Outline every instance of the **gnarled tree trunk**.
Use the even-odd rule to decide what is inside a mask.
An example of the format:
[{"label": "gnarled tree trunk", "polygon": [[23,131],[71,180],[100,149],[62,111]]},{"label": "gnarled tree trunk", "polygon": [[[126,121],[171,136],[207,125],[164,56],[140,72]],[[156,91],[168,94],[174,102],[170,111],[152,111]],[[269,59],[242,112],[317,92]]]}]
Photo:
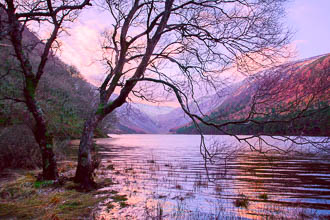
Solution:
[{"label": "gnarled tree trunk", "polygon": [[35,139],[39,145],[42,157],[42,170],[43,168],[42,177],[43,180],[57,180],[59,176],[58,177],[58,173],[56,159],[53,149],[52,136],[47,133],[47,123],[44,114],[35,99],[35,87],[30,82],[27,78],[24,93],[26,104],[29,110],[32,114],[36,122],[35,127],[33,131]]},{"label": "gnarled tree trunk", "polygon": [[94,132],[97,127],[99,122],[101,121],[103,117],[99,114],[97,113],[93,113],[88,120],[84,123],[84,128],[80,142],[78,157],[78,164],[75,177],[74,182],[79,183],[82,188],[88,190],[92,189],[96,187],[96,183],[94,182],[93,177],[92,175],[95,168],[94,165],[92,156],[91,151],[93,144],[93,140]]},{"label": "gnarled tree trunk", "polygon": [[35,134],[35,136],[38,142],[41,151],[42,157],[42,169],[43,167],[42,178],[45,180],[57,180],[59,176],[58,174],[56,158],[54,153],[53,150],[52,140],[51,136],[47,135],[45,131],[39,128],[40,129],[36,129]]}]

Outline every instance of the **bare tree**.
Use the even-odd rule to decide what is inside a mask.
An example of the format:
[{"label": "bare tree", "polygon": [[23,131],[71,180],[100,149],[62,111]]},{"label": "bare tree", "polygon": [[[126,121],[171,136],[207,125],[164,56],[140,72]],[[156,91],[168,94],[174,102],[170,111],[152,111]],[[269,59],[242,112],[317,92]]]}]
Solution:
[{"label": "bare tree", "polygon": [[[274,62],[273,58],[280,53],[282,48],[287,44],[290,35],[280,22],[284,12],[284,0],[235,0],[231,1],[223,0],[201,0],[197,1],[183,0],[120,0],[106,0],[103,6],[109,11],[110,19],[114,21],[113,26],[106,34],[104,46],[105,59],[109,70],[100,88],[99,106],[85,123],[79,149],[78,167],[76,172],[75,181],[88,189],[95,185],[92,177],[93,167],[91,152],[93,133],[98,124],[108,114],[125,103],[130,94],[143,98],[148,98],[146,94],[151,83],[162,85],[165,90],[175,94],[182,108],[196,124],[204,119],[196,115],[190,114],[188,100],[193,100],[202,85],[206,85],[216,90],[221,82],[221,73],[234,64],[245,67],[261,66],[258,57]],[[120,89],[119,96],[114,98],[114,91]]]},{"label": "bare tree", "polygon": [[[28,109],[31,113],[35,121],[35,125],[33,131],[35,139],[39,145],[42,157],[42,163],[43,171],[42,175],[43,179],[54,180],[58,179],[58,174],[55,156],[52,147],[52,136],[47,130],[47,121],[43,112],[36,99],[36,95],[39,82],[44,73],[45,66],[50,57],[54,56],[54,50],[58,45],[56,40],[63,27],[66,22],[71,22],[78,16],[77,12],[81,9],[90,4],[90,0],[86,0],[82,1],[76,0],[71,1],[67,0],[60,1],[54,0],[23,1],[9,0],[0,0],[0,10],[5,12],[5,19],[2,19],[2,28],[4,25],[9,36],[8,39],[14,51],[14,54],[19,64],[21,74],[24,80],[23,90],[24,100],[14,100],[25,103]],[[39,25],[39,27],[46,27],[51,29],[50,35],[43,44],[38,38],[28,37],[25,31],[29,25]],[[39,56],[37,67],[35,69],[32,60],[35,56]]]}]

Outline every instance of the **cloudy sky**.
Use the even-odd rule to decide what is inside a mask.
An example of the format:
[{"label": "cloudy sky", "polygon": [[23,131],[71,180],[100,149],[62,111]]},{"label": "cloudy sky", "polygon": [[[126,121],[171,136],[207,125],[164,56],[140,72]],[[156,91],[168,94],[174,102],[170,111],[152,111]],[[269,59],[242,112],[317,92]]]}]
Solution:
[{"label": "cloudy sky", "polygon": [[[96,10],[93,6],[93,9],[85,10],[69,31],[70,36],[64,36],[61,38],[63,46],[60,55],[65,61],[76,66],[89,82],[97,84],[104,78],[102,65],[98,61],[101,56],[99,51],[101,42],[99,36],[105,29],[111,27],[111,22],[107,16],[107,12]],[[298,59],[310,57],[323,54],[330,53],[330,45],[329,41],[330,37],[330,0],[293,0],[288,4],[287,15],[287,23],[295,33],[292,44],[296,47],[298,53],[297,56]]]}]

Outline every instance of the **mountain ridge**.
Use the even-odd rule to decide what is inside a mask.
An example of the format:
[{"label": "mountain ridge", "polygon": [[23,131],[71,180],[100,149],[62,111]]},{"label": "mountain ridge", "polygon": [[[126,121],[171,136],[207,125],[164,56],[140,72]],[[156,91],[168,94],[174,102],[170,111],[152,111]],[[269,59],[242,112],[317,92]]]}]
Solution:
[{"label": "mountain ridge", "polygon": [[[260,120],[263,113],[269,116],[273,114],[271,111],[282,112],[275,117],[284,118],[286,114],[293,114],[304,107],[308,107],[307,112],[321,103],[328,110],[329,100],[330,86],[330,54],[326,54],[284,64],[277,67],[262,71],[253,76],[253,79],[245,79],[251,83],[242,83],[241,86],[218,107],[211,112],[210,117],[215,121],[241,120],[246,117],[250,111],[251,99],[255,97],[254,93],[264,90],[264,96],[259,98],[258,102],[265,102],[260,104],[253,110],[260,113],[254,116]],[[264,133],[266,129],[275,130],[266,132],[278,134],[285,133],[297,134],[300,133],[315,135],[321,130],[320,134],[325,135],[329,135],[329,117],[327,117],[328,112],[324,111],[319,117],[325,120],[323,124],[316,122],[314,124],[305,117],[301,121],[295,120],[297,130],[295,131],[287,125],[281,125],[286,128],[268,128],[263,130],[260,128],[253,132],[259,132]],[[183,127],[172,129],[175,133],[195,133],[197,132],[190,123]],[[219,133],[214,130],[205,129],[207,133]],[[251,128],[251,133],[256,125],[245,126]],[[241,133],[247,134],[249,132],[243,129]],[[232,128],[237,134],[239,129]],[[315,131],[311,128],[315,126]],[[317,120],[315,118],[309,120]],[[285,112],[283,109],[287,109]]]}]

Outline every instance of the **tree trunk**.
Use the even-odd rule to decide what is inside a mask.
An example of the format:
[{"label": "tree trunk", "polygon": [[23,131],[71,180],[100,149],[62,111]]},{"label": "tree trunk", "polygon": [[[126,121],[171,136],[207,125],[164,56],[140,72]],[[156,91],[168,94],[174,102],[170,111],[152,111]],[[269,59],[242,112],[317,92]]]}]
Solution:
[{"label": "tree trunk", "polygon": [[[44,114],[42,110],[36,100],[35,97],[37,86],[43,71],[39,71],[38,75],[34,75],[32,66],[28,57],[23,49],[22,42],[22,27],[17,17],[15,12],[16,8],[13,1],[7,1],[8,7],[6,10],[8,17],[8,22],[10,29],[10,38],[12,45],[14,48],[16,57],[19,62],[21,67],[21,71],[23,74],[25,82],[24,89],[23,94],[24,92],[25,103],[28,109],[32,114],[35,120],[36,124],[33,131],[35,139],[39,145],[42,157],[42,164],[43,168],[42,177],[43,180],[58,180],[58,174],[56,160],[52,147],[52,137],[47,132],[47,122]],[[47,60],[48,53],[44,53],[45,58],[43,62],[46,62]]]},{"label": "tree trunk", "polygon": [[[34,97],[35,97],[35,88],[28,83],[27,84],[28,86],[24,89],[24,94],[27,106],[29,110],[32,114],[36,122],[36,124],[33,132],[36,140],[39,145],[42,157],[42,169],[43,167],[42,178],[44,180],[57,180],[59,176],[58,177],[58,173],[56,159],[53,149],[52,136],[47,133],[47,123],[44,114],[38,104]],[[27,83],[28,82],[29,79],[27,79]]]},{"label": "tree trunk", "polygon": [[78,157],[78,164],[75,177],[74,180],[75,183],[79,183],[82,188],[86,190],[90,190],[96,187],[96,184],[93,179],[93,172],[95,168],[93,164],[93,162],[91,152],[93,141],[94,132],[98,124],[102,119],[102,118],[99,114],[95,113],[85,122],[84,127],[84,128],[80,142]]},{"label": "tree trunk", "polygon": [[59,177],[57,168],[57,164],[55,155],[53,151],[52,138],[48,136],[47,136],[45,132],[41,132],[35,135],[36,136],[42,136],[40,137],[39,138],[39,146],[41,151],[42,157],[42,164],[43,168],[42,177],[43,180],[57,180]]}]

